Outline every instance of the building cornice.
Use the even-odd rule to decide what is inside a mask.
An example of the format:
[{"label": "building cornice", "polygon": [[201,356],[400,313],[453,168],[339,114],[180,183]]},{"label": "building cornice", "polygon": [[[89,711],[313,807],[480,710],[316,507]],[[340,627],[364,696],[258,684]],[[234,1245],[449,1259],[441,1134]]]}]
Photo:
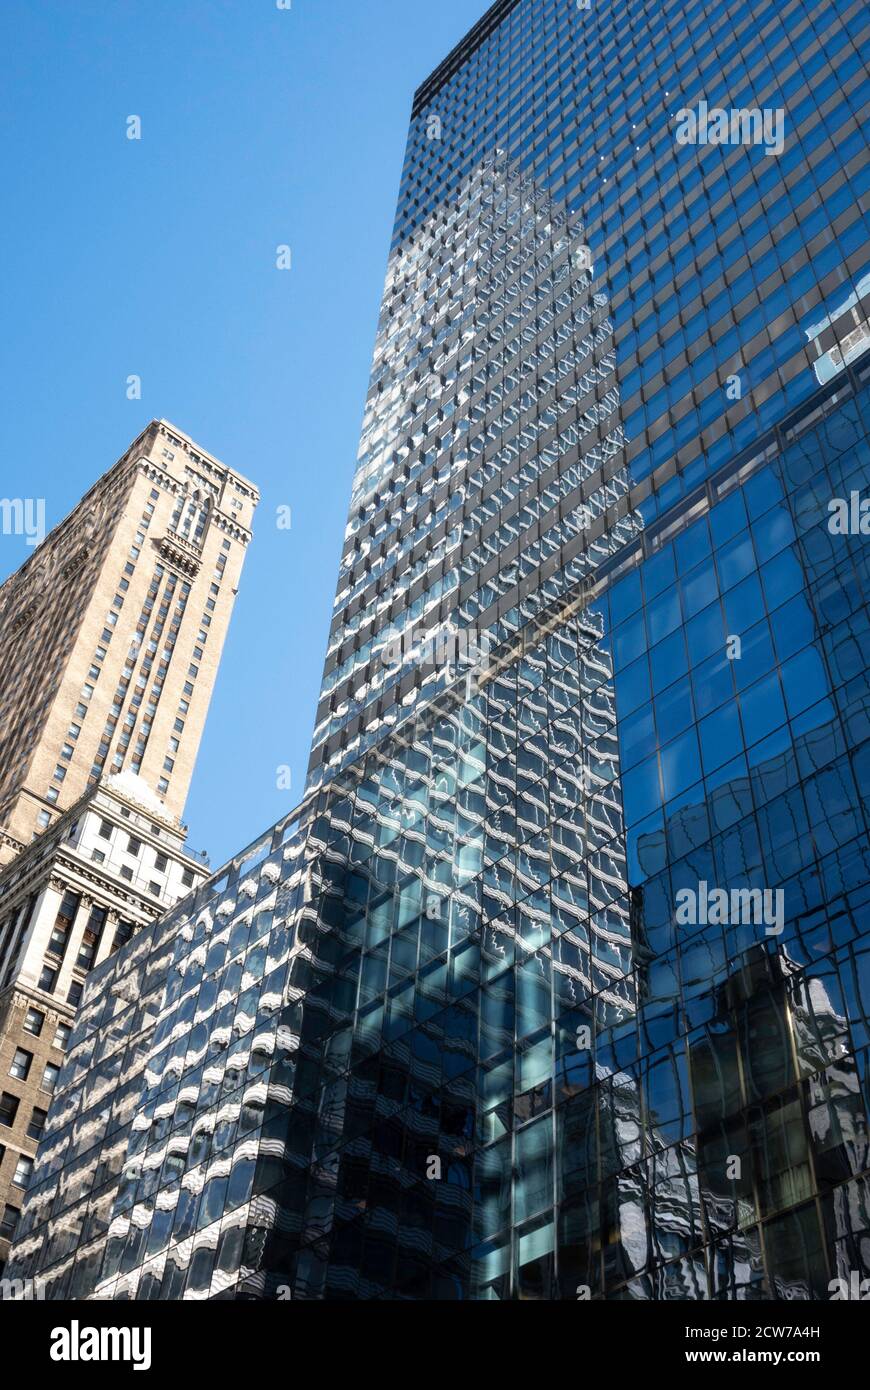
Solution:
[{"label": "building cornice", "polygon": [[[150,899],[147,895],[100,869],[90,861],[83,860],[59,847],[53,853],[37,861],[29,868],[25,867],[20,879],[0,901],[4,912],[32,894],[41,892],[46,888],[62,893],[72,886],[78,888],[85,884],[84,892],[98,893],[102,904],[119,912],[132,909],[149,920],[154,920],[170,909],[170,904]],[[185,865],[206,877],[202,869],[184,859]],[[21,871],[20,861],[14,861],[7,868],[15,866]],[[116,908],[105,902],[108,898],[116,903]],[[154,842],[166,849],[165,842]],[[184,857],[176,850],[179,861]]]},{"label": "building cornice", "polygon": [[0,1001],[7,995],[12,995],[12,1008],[20,1000],[25,1009],[30,1002],[45,1013],[50,1026],[60,1022],[67,1022],[75,1019],[76,1009],[53,996],[49,996],[19,979],[14,979],[0,994]]},{"label": "building cornice", "polygon": [[144,894],[121,886],[115,879],[99,873],[93,865],[59,852],[53,859],[50,867],[49,886],[56,890],[65,891],[69,886],[69,880],[58,877],[58,870],[61,869],[101,890],[101,897],[112,896],[125,904],[138,907],[149,919],[155,919],[168,910],[168,906],[147,900]]},{"label": "building cornice", "polygon": [[215,474],[223,482],[230,480],[244,493],[256,501],[260,500],[259,491],[252,481],[206,451],[181,430],[170,422],[162,419],[153,422],[159,435],[164,438],[176,448],[182,449],[195,465],[199,467],[207,474]]}]

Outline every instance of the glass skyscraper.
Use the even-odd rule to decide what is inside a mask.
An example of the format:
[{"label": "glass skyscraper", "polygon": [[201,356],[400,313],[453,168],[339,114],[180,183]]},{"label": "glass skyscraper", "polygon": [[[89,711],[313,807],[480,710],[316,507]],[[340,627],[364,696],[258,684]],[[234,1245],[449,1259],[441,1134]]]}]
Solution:
[{"label": "glass skyscraper", "polygon": [[870,400],[866,6],[688,0],[499,0],[416,93],[304,802],[294,813],[90,976],[7,1273],[42,1280],[53,1298],[792,1300],[830,1298],[838,1280],[870,1279],[870,741]]}]

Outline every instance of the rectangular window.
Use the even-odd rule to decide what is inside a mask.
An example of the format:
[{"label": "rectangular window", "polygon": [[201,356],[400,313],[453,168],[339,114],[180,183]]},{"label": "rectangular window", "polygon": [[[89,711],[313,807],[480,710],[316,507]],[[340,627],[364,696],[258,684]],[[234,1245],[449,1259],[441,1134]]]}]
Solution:
[{"label": "rectangular window", "polygon": [[20,1155],[16,1164],[12,1181],[13,1185],[26,1190],[31,1178],[33,1169],[33,1159],[24,1155]]},{"label": "rectangular window", "polygon": [[113,829],[112,825],[105,819],[101,821],[99,832],[99,836],[107,840],[110,840],[112,835]]},{"label": "rectangular window", "polygon": [[24,1081],[28,1077],[33,1058],[32,1054],[20,1048],[15,1051],[9,1073],[13,1078]]},{"label": "rectangular window", "polygon": [[60,1067],[53,1063],[47,1063],[44,1070],[41,1085],[41,1089],[50,1092],[55,1088],[60,1072]]},{"label": "rectangular window", "polygon": [[36,1008],[28,1007],[24,1023],[24,1030],[36,1037],[40,1036],[45,1019],[45,1015]]},{"label": "rectangular window", "polygon": [[159,872],[165,872],[167,868],[168,862],[167,856],[162,853],[157,853],[155,856],[155,869]]},{"label": "rectangular window", "polygon": [[112,953],[122,948],[131,937],[133,933],[133,924],[122,920],[117,927],[112,947]]},{"label": "rectangular window", "polygon": [[64,893],[58,912],[57,924],[69,926],[73,923],[80,904],[80,895],[68,891]]},{"label": "rectangular window", "polygon": [[131,835],[128,839],[127,853],[135,857],[136,857],[140,854],[142,847],[142,841],[138,838]]},{"label": "rectangular window", "polygon": [[72,1026],[68,1023],[62,1022],[58,1022],[53,1041],[52,1046],[60,1050],[65,1052],[68,1048],[72,1030]]},{"label": "rectangular window", "polygon": [[8,1240],[13,1240],[20,1215],[20,1209],[16,1208],[10,1204],[6,1204],[3,1209],[2,1219],[0,1219],[0,1238]]},{"label": "rectangular window", "polygon": [[74,979],[69,988],[67,996],[67,1001],[72,1008],[77,1008],[80,1002],[83,990],[83,983]]},{"label": "rectangular window", "polygon": [[3,1092],[0,1096],[0,1125],[8,1127],[12,1127],[15,1121],[20,1101],[19,1098],[9,1093]]},{"label": "rectangular window", "polygon": [[100,936],[92,930],[85,930],[76,961],[77,967],[86,971],[90,970],[93,964]]},{"label": "rectangular window", "polygon": [[62,960],[64,955],[68,938],[68,927],[62,924],[54,927],[52,930],[49,943],[47,948],[48,953]]},{"label": "rectangular window", "polygon": [[44,965],[41,971],[38,984],[39,989],[46,993],[53,994],[57,980],[57,971],[49,966]]},{"label": "rectangular window", "polygon": [[31,1116],[27,1129],[27,1134],[33,1141],[38,1143],[42,1138],[47,1117],[47,1111],[38,1107],[34,1107]]}]

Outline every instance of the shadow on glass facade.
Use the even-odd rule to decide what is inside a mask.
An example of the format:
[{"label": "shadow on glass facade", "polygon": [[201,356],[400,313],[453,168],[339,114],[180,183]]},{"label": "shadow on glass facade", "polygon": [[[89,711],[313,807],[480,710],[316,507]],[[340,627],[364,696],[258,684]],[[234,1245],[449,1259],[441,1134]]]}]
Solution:
[{"label": "shadow on glass facade", "polygon": [[[866,159],[859,125],[861,6],[628,5],[502,0],[417,93],[304,804],[295,813],[91,976],[47,1125],[9,1273],[45,1280],[50,1298],[802,1300],[870,1277],[868,803],[870,783],[870,515],[861,531],[870,446],[866,304]],[[674,112],[736,112],[719,132],[781,131],[782,145],[677,142]]]}]

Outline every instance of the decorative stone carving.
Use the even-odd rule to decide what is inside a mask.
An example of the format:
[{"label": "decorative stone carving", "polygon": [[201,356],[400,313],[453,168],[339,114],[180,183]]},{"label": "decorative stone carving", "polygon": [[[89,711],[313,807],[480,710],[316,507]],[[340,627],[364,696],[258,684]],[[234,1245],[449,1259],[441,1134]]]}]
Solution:
[{"label": "decorative stone carving", "polygon": [[195,578],[201,567],[201,551],[191,543],[175,535],[166,535],[161,539],[154,542],[162,558],[170,565],[190,578]]}]

